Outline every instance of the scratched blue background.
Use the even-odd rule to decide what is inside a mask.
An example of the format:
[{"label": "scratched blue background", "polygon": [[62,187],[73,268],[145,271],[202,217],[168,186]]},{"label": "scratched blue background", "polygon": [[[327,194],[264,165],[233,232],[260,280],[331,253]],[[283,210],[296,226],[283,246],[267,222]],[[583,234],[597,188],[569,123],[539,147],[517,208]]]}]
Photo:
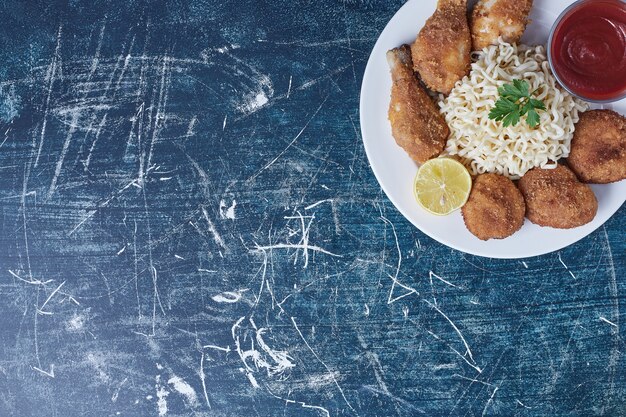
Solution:
[{"label": "scratched blue background", "polygon": [[236,1],[178,0],[155,2],[117,0],[99,1],[4,1],[0,9],[0,416],[466,416],[626,415],[626,377],[624,317],[626,310],[626,211],[623,207],[606,225],[581,242],[558,253],[521,261],[488,260],[453,251],[426,237],[402,218],[382,193],[369,168],[360,139],[358,105],[361,76],[375,39],[402,1]]}]

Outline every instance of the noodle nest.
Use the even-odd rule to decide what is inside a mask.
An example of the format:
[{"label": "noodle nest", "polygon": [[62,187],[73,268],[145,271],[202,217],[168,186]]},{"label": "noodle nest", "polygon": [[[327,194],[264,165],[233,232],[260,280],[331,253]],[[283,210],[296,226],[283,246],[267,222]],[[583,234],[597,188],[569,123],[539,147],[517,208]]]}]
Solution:
[{"label": "noodle nest", "polygon": [[[470,74],[457,83],[449,96],[440,100],[439,105],[451,130],[444,154],[457,156],[468,168],[473,175],[485,173],[497,173],[512,179],[519,179],[533,167],[555,168],[558,160],[569,155],[571,142],[579,113],[586,110],[586,104],[560,88],[550,70],[544,46],[513,45],[500,41],[499,45],[494,45],[474,54],[475,61],[472,65]],[[489,113],[499,98],[498,87],[511,82],[515,79],[527,80],[534,98],[543,101],[546,107],[546,111],[539,111],[540,123],[535,129],[527,124],[525,115],[516,126],[504,127],[502,122],[489,119]]]}]

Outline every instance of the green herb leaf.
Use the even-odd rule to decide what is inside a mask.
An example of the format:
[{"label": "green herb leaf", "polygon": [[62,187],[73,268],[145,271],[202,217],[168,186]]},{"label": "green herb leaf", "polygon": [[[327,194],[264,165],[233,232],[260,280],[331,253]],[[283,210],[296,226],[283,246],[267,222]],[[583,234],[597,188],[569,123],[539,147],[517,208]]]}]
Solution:
[{"label": "green herb leaf", "polygon": [[519,122],[520,118],[520,113],[518,110],[514,110],[506,115],[503,119],[503,123],[504,127],[506,127],[512,125],[514,126]]},{"label": "green herb leaf", "polygon": [[530,127],[534,128],[540,123],[540,118],[537,110],[546,110],[545,105],[542,101],[532,98],[532,93],[529,92],[529,85],[527,81],[515,79],[511,84],[505,84],[498,88],[498,92],[500,97],[491,110],[489,114],[490,119],[503,122],[504,127],[511,126],[515,126],[520,120],[522,116],[526,115],[526,121]]},{"label": "green herb leaf", "polygon": [[527,115],[526,120],[528,124],[531,128],[535,128],[539,123],[540,119],[539,115],[535,109],[530,109],[532,110],[529,110]]},{"label": "green herb leaf", "polygon": [[506,115],[517,109],[517,105],[513,102],[504,98],[497,101],[495,106],[490,112],[489,117],[498,121],[502,120]]},{"label": "green herb leaf", "polygon": [[535,109],[538,109],[545,110],[546,108],[543,102],[539,100],[533,99],[531,97],[530,102]]},{"label": "green herb leaf", "polygon": [[522,106],[520,113],[522,116],[526,114],[531,110],[533,109],[533,108],[532,104],[528,101]]},{"label": "green herb leaf", "polygon": [[521,97],[521,93],[520,92],[514,85],[510,84],[506,84],[499,88],[499,92],[502,97],[507,98],[517,99]]},{"label": "green herb leaf", "polygon": [[528,83],[524,80],[519,80],[515,79],[517,80],[513,80],[513,84],[520,94],[520,96],[525,97],[529,97],[529,87]]}]

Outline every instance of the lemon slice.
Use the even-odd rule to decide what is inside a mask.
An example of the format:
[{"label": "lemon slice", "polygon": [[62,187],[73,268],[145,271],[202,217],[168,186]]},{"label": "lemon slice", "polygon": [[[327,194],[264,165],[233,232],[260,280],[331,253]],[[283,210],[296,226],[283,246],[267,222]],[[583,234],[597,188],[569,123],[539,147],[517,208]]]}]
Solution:
[{"label": "lemon slice", "polygon": [[472,181],[468,171],[460,162],[449,158],[436,158],[428,161],[421,166],[415,178],[414,187],[414,192],[416,200],[424,209],[433,214],[442,216],[447,215],[460,208],[465,204],[469,196],[472,185]]}]

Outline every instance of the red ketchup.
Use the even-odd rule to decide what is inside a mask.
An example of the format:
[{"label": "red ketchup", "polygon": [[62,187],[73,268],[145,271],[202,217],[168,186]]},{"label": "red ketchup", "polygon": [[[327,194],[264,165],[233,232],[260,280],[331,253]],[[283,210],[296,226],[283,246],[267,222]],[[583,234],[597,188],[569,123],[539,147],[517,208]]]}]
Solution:
[{"label": "red ketchup", "polygon": [[626,95],[626,3],[619,0],[583,0],[564,13],[553,30],[550,47],[550,54],[552,70],[561,84],[569,91],[584,99],[601,102],[618,100]]}]

